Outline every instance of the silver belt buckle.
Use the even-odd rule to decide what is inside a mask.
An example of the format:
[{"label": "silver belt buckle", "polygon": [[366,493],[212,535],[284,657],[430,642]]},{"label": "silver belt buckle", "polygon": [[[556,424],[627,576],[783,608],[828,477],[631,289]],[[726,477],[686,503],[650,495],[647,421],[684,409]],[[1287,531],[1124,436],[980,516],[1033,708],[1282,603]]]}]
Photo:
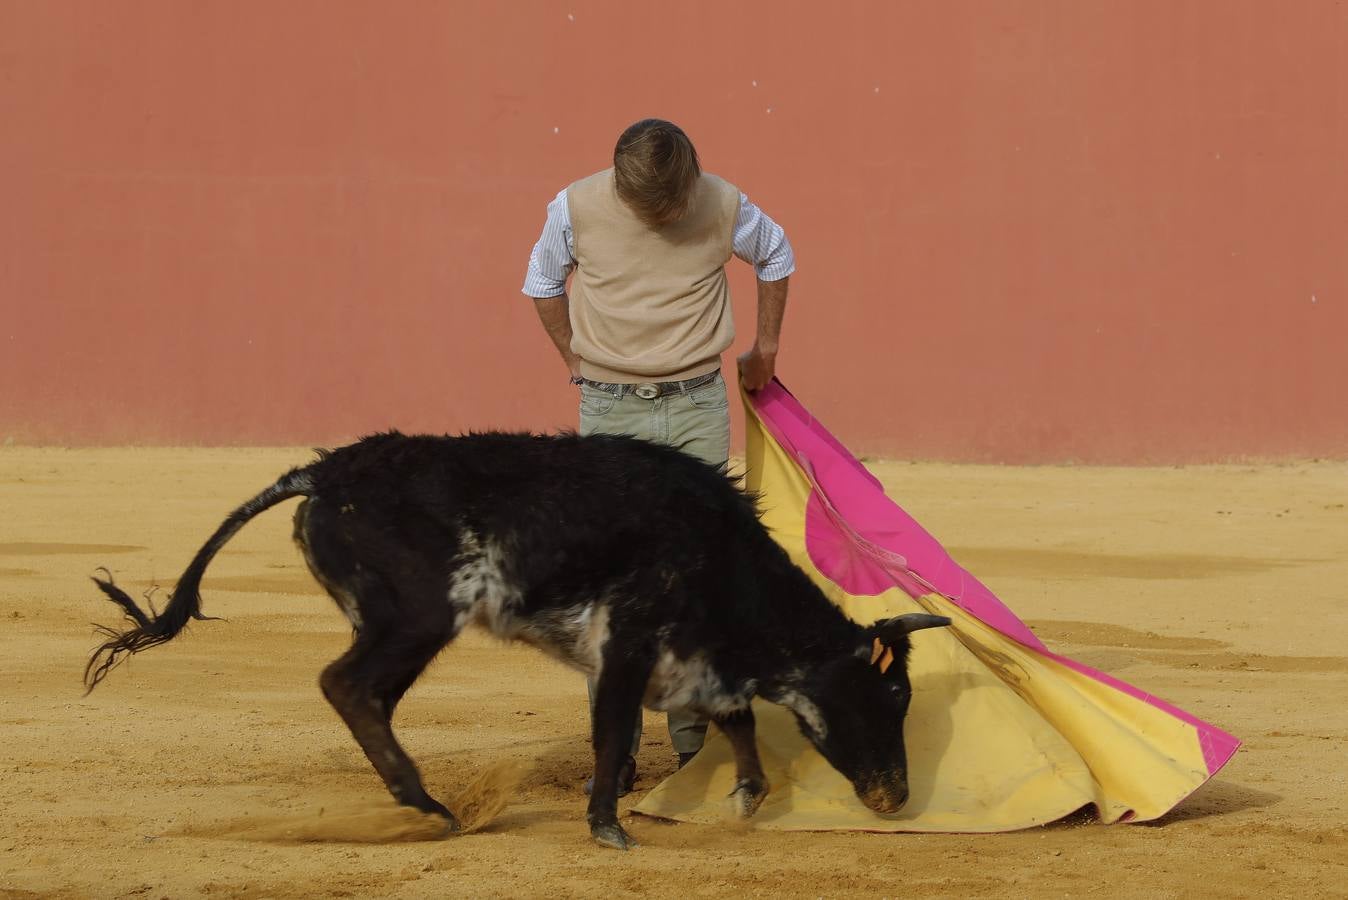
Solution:
[{"label": "silver belt buckle", "polygon": [[641,383],[634,386],[633,393],[638,397],[645,400],[652,400],[658,398],[661,394],[660,388],[655,383]]}]

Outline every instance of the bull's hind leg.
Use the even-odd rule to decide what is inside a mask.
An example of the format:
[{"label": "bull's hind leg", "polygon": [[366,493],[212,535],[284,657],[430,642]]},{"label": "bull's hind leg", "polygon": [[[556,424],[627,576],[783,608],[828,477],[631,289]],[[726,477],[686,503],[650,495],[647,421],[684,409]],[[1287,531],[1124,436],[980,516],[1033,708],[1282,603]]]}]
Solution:
[{"label": "bull's hind leg", "polygon": [[410,629],[392,632],[366,628],[359,633],[351,649],[324,670],[320,678],[323,693],[344,721],[395,799],[400,803],[447,818],[451,830],[458,830],[458,821],[450,811],[426,792],[415,764],[399,744],[391,729],[391,717],[398,701],[449,638],[443,633],[434,639]]},{"label": "bull's hind leg", "polygon": [[744,709],[713,720],[731,742],[736,762],[736,780],[729,798],[736,814],[745,819],[752,817],[768,794],[768,785],[757,750],[755,736],[755,720],[751,708]]},{"label": "bull's hind leg", "polygon": [[378,530],[351,516],[339,523],[334,520],[342,514],[311,498],[297,511],[295,537],[312,572],[347,615],[357,635],[349,651],[325,669],[319,680],[323,691],[398,802],[445,817],[454,831],[459,825],[450,811],[426,793],[416,766],[396,740],[390,723],[398,702],[427,665],[456,634],[452,611],[440,590],[435,572],[405,546],[393,544]]}]

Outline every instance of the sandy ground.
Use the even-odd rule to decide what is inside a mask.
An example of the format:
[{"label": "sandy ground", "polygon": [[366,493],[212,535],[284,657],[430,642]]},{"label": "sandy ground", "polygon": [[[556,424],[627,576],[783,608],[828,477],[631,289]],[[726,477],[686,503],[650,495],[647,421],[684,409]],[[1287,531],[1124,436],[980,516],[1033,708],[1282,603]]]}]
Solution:
[{"label": "sandy ground", "polygon": [[[583,681],[537,653],[469,634],[443,655],[402,704],[395,724],[433,791],[453,804],[472,794],[474,778],[521,779],[506,808],[475,834],[429,841],[425,823],[389,808],[382,786],[316,688],[316,673],[348,643],[344,620],[312,583],[290,540],[287,510],[256,519],[218,558],[204,584],[205,610],[228,621],[196,623],[181,639],[138,657],[85,698],[79,676],[95,637],[90,623],[117,620],[86,577],[103,564],[137,594],[155,582],[167,588],[227,511],[309,453],[302,450],[61,450],[0,447],[0,774],[0,896],[680,896],[1348,896],[1345,766],[1348,746],[1348,463],[1130,469],[963,467],[872,463],[890,491],[1053,647],[1155,692],[1242,737],[1247,744],[1222,774],[1158,824],[1103,827],[1082,818],[1005,836],[798,834],[628,819],[641,848],[625,855],[589,841],[579,787],[589,768]],[[652,787],[673,765],[662,721],[649,713],[638,788]]]}]

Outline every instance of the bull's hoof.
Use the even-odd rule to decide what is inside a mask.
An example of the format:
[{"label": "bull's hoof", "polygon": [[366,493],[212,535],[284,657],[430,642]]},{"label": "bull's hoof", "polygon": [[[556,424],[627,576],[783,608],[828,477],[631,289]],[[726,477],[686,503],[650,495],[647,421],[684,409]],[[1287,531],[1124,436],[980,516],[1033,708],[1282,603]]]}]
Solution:
[{"label": "bull's hoof", "polygon": [[749,819],[755,814],[768,794],[767,788],[762,782],[755,779],[738,779],[728,797],[734,814],[740,819]]},{"label": "bull's hoof", "polygon": [[616,823],[591,826],[592,836],[596,842],[602,846],[620,850],[628,850],[638,846],[636,842]]},{"label": "bull's hoof", "polygon": [[408,805],[424,813],[441,817],[446,821],[444,836],[448,837],[462,831],[462,825],[457,818],[447,807],[427,795],[419,802]]}]

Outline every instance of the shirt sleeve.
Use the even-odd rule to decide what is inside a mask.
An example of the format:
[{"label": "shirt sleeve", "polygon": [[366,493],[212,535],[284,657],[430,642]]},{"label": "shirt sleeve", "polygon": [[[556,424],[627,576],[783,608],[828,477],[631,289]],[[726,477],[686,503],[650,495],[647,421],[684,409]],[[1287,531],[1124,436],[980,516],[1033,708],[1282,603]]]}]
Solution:
[{"label": "shirt sleeve", "polygon": [[736,256],[755,267],[758,279],[762,281],[776,281],[791,275],[795,269],[794,253],[783,229],[741,193],[739,209],[733,234],[733,251]]},{"label": "shirt sleeve", "polygon": [[546,221],[541,235],[531,253],[522,290],[523,294],[538,299],[554,297],[565,293],[566,281],[576,264],[573,239],[567,199],[567,192],[564,188],[548,205]]}]

